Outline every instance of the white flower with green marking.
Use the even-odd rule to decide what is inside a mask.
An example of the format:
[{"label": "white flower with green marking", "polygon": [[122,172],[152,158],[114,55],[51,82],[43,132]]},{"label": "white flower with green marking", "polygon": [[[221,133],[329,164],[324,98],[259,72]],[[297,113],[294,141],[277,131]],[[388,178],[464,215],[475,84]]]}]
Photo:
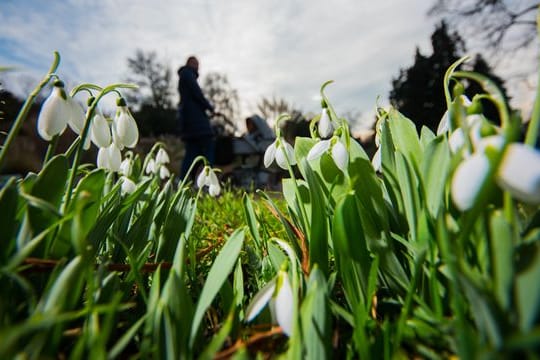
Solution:
[{"label": "white flower with green marking", "polygon": [[123,146],[130,148],[133,148],[137,143],[139,138],[139,134],[137,125],[135,120],[131,114],[124,101],[121,98],[118,102],[119,104],[114,122],[115,124],[114,130],[116,131],[116,138],[115,140]]},{"label": "white flower with green marking", "polygon": [[321,157],[325,153],[329,153],[333,160],[335,164],[342,172],[346,172],[347,170],[349,159],[349,155],[345,146],[335,135],[333,138],[326,140],[322,140],[318,142],[312,147],[307,156],[307,159],[311,161]]},{"label": "white flower with green marking", "polygon": [[208,187],[208,191],[210,195],[215,197],[219,195],[221,191],[221,187],[219,181],[215,172],[210,166],[205,166],[201,172],[198,176],[196,181],[197,187],[202,189],[206,186]]},{"label": "white flower with green marking", "polygon": [[271,166],[274,160],[281,169],[287,170],[289,162],[291,166],[296,165],[296,161],[293,147],[289,143],[282,139],[278,137],[272,144],[268,146],[265,152],[264,157],[264,164],[267,168]]},{"label": "white flower with green marking", "polygon": [[69,120],[72,116],[72,110],[70,105],[67,100],[67,96],[64,90],[64,84],[60,81],[56,81],[50,94],[44,102],[39,113],[37,123],[37,129],[40,136],[45,140],[50,141],[54,136],[62,134],[66,128]]},{"label": "white flower with green marking", "polygon": [[97,161],[97,166],[100,168],[106,169],[111,171],[116,172],[120,171],[121,161],[122,163],[121,153],[117,146],[113,142],[111,145],[105,148],[100,148],[98,152]]},{"label": "white flower with green marking", "polygon": [[324,139],[329,137],[333,135],[334,128],[329,115],[328,110],[327,108],[323,108],[321,114],[318,124],[318,132],[320,137]]},{"label": "white flower with green marking", "polygon": [[270,308],[273,313],[278,324],[287,336],[291,336],[292,332],[294,304],[293,297],[293,291],[287,271],[281,269],[277,276],[266,285],[257,293],[246,311],[246,321],[250,322],[258,315],[267,304],[270,304]]}]

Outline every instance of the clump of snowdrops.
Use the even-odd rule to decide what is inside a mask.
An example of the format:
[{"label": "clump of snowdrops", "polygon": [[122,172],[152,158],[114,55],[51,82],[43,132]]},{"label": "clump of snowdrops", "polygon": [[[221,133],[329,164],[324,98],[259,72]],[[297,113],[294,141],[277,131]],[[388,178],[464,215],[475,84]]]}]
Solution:
[{"label": "clump of snowdrops", "polygon": [[[455,70],[464,59],[447,70],[444,86],[448,108],[436,134],[425,128],[418,135],[414,123],[393,109],[377,109],[377,153],[371,160],[349,132],[349,124],[339,116],[321,86],[321,113],[311,121],[311,137],[295,139],[294,147],[282,137],[278,126],[288,118],[282,115],[276,123],[276,140],[263,155],[266,167],[275,162],[290,174],[283,181],[284,208],[265,192],[236,199],[243,207],[244,226],[229,230],[213,244],[193,238],[198,201],[206,188],[209,194],[233,200],[223,193],[216,171],[201,157],[191,168],[202,166],[195,193],[186,183],[175,184],[167,169],[169,158],[162,144],[156,144],[143,160],[130,151],[138,136],[133,120],[120,94],[115,116],[110,119],[98,112],[98,101],[108,93],[118,94],[128,84],[117,84],[102,88],[88,84],[75,88],[69,96],[58,82],[44,105],[37,124],[42,138],[52,142],[69,125],[80,137],[66,154],[46,157],[42,171],[20,180],[12,180],[0,191],[1,239],[0,354],[4,357],[68,356],[72,358],[179,358],[248,357],[257,353],[284,354],[290,358],[457,357],[534,356],[539,347],[540,261],[540,161],[536,144],[539,116],[536,110],[524,142],[520,142],[521,117],[511,113],[496,86],[480,74]],[[502,126],[496,126],[482,114],[478,99],[488,99],[497,106]],[[486,91],[471,100],[463,96],[460,80],[477,81]],[[80,163],[80,153],[92,143],[99,147],[97,166]],[[281,223],[282,232],[270,231],[262,212],[263,207]],[[82,90],[91,93],[86,112],[71,99]],[[50,82],[56,69],[54,65],[41,87]]]}]

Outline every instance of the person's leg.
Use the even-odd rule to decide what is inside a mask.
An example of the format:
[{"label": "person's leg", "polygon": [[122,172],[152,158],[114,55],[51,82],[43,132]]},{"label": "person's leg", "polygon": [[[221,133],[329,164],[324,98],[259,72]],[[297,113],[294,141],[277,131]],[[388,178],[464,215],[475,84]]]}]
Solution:
[{"label": "person's leg", "polygon": [[181,168],[180,175],[180,179],[184,179],[193,161],[200,153],[200,147],[198,141],[194,140],[184,141],[185,147],[185,153]]},{"label": "person's leg", "polygon": [[204,140],[203,149],[203,153],[202,153],[206,158],[211,166],[213,166],[215,162],[215,142],[214,138],[205,138]]}]

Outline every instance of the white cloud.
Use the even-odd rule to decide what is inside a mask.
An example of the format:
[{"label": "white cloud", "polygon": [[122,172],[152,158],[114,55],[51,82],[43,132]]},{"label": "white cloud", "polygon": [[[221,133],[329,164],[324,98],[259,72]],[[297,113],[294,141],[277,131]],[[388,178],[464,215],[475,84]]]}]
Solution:
[{"label": "white cloud", "polygon": [[0,17],[0,64],[22,63],[27,71],[39,77],[48,68],[53,50],[60,50],[63,59],[59,72],[74,82],[92,82],[102,85],[123,80],[127,74],[127,57],[132,56],[137,48],[156,51],[175,71],[189,55],[196,54],[201,59],[201,75],[213,71],[225,73],[243,101],[245,111],[249,111],[262,96],[276,96],[284,98],[305,111],[315,111],[319,103],[312,98],[324,81],[332,78],[336,82],[328,87],[328,94],[338,110],[363,112],[367,118],[371,116],[377,96],[386,102],[392,78],[397,76],[400,68],[412,65],[415,48],[427,49],[434,22],[425,15],[433,0],[405,1],[380,0],[375,2],[364,0],[261,1],[241,0],[220,1],[128,0],[103,1],[77,0],[44,2],[36,0],[4,0]]}]

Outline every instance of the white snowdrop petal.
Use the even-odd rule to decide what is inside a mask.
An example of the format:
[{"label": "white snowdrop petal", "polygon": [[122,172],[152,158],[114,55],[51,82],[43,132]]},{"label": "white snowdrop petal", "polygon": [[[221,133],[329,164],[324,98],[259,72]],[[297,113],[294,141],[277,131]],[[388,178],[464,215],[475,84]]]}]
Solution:
[{"label": "white snowdrop petal", "polygon": [[270,145],[268,146],[265,152],[264,157],[264,164],[266,168],[270,167],[275,158],[276,146],[276,141],[275,141]]},{"label": "white snowdrop petal", "polygon": [[61,93],[62,89],[58,87],[54,87],[51,93],[43,104],[38,116],[37,125],[39,135],[45,140],[50,141],[54,136],[62,133],[67,126],[67,121],[70,116],[71,111],[67,102],[67,101],[62,98]]},{"label": "white snowdrop petal", "polygon": [[268,283],[256,294],[246,310],[246,321],[249,322],[253,320],[257,316],[270,300],[275,290],[276,283],[275,278]]},{"label": "white snowdrop petal", "polygon": [[136,185],[133,181],[126,177],[122,177],[121,192],[124,195],[133,193],[136,189]]},{"label": "white snowdrop petal", "polygon": [[92,140],[96,146],[101,147],[107,147],[111,144],[112,140],[111,131],[107,121],[104,116],[100,114],[96,114],[92,119],[91,128],[91,132]]},{"label": "white snowdrop petal", "polygon": [[129,158],[125,158],[121,163],[120,166],[120,170],[119,172],[123,175],[127,177],[131,175],[131,161]]},{"label": "white snowdrop petal", "polygon": [[313,160],[318,158],[329,149],[330,145],[330,140],[324,140],[317,142],[310,150],[307,156],[308,161],[309,160]]},{"label": "white snowdrop petal", "polygon": [[98,152],[97,159],[97,164],[98,168],[109,169],[109,159],[107,151],[107,148],[100,148]]},{"label": "white snowdrop petal", "polygon": [[202,170],[198,176],[196,181],[197,187],[197,188],[201,188],[204,186],[205,186],[207,180],[206,179],[207,175],[206,174],[206,168]]},{"label": "white snowdrop petal", "polygon": [[138,141],[139,134],[138,133],[138,129],[135,121],[126,108],[121,108],[120,113],[116,121],[116,129],[118,137],[120,141],[125,147],[132,148],[135,146]]},{"label": "white snowdrop petal", "polygon": [[346,172],[348,165],[349,159],[349,155],[347,151],[345,146],[340,142],[336,142],[333,147],[331,151],[332,157],[336,165],[342,172]]},{"label": "white snowdrop petal", "polygon": [[80,135],[84,129],[85,121],[85,115],[83,110],[79,103],[69,96],[68,96],[66,101],[67,101],[70,112],[70,115],[68,119],[68,124],[70,127],[76,134]]},{"label": "white snowdrop petal", "polygon": [[379,147],[375,153],[373,157],[371,162],[373,167],[376,172],[380,172],[382,168],[382,161],[381,152],[381,148]]},{"label": "white snowdrop petal", "polygon": [[156,165],[154,159],[151,158],[147,163],[146,167],[145,168],[145,173],[148,174],[152,174],[156,172]]},{"label": "white snowdrop petal", "polygon": [[211,196],[215,197],[219,195],[221,190],[221,188],[219,184],[215,185],[216,184],[211,184],[209,187],[208,191]]},{"label": "white snowdrop petal", "polygon": [[451,152],[454,153],[458,152],[465,143],[465,137],[462,129],[458,128],[451,134],[448,140],[448,142]]},{"label": "white snowdrop petal", "polygon": [[275,158],[276,162],[281,169],[287,170],[288,168],[288,164],[286,155],[285,150],[283,146],[281,146],[276,149]]},{"label": "white snowdrop petal", "polygon": [[439,123],[436,134],[439,135],[449,131],[449,112],[450,111],[446,110],[442,117],[440,122]]},{"label": "white snowdrop petal", "polygon": [[156,162],[159,164],[166,164],[170,162],[170,161],[169,157],[166,151],[162,148],[160,148],[157,153],[156,158]]},{"label": "white snowdrop petal", "polygon": [[526,145],[518,143],[509,144],[505,152],[503,158],[498,170],[497,177],[497,183],[504,189],[510,192],[517,199],[527,203],[536,204],[540,203],[540,152]]},{"label": "white snowdrop petal", "polygon": [[219,181],[216,174],[213,170],[210,169],[207,178],[207,185],[212,186],[219,186]]},{"label": "white snowdrop petal", "polygon": [[115,144],[111,144],[107,149],[109,160],[109,168],[111,171],[118,172],[120,169],[120,165],[122,160],[121,157],[121,152]]},{"label": "white snowdrop petal", "polygon": [[284,272],[280,272],[281,280],[281,285],[277,292],[275,300],[276,310],[275,308],[277,321],[283,331],[287,336],[291,336],[292,332],[293,316],[293,294],[291,285],[289,281],[288,274]]},{"label": "white snowdrop petal", "polygon": [[321,115],[318,125],[318,132],[321,138],[326,138],[330,137],[333,133],[333,126],[330,119],[327,108],[323,109]]},{"label": "white snowdrop petal", "polygon": [[468,210],[473,206],[477,196],[489,172],[490,166],[488,158],[482,153],[475,153],[460,164],[453,175],[451,186],[451,192],[452,198],[457,207],[462,211]]},{"label": "white snowdrop petal", "polygon": [[294,149],[291,144],[290,144],[287,142],[283,142],[285,152],[291,165],[296,165],[296,160],[295,156]]},{"label": "white snowdrop petal", "polygon": [[168,168],[164,165],[161,165],[159,170],[160,176],[160,177],[162,180],[167,178],[170,177],[170,172]]}]

